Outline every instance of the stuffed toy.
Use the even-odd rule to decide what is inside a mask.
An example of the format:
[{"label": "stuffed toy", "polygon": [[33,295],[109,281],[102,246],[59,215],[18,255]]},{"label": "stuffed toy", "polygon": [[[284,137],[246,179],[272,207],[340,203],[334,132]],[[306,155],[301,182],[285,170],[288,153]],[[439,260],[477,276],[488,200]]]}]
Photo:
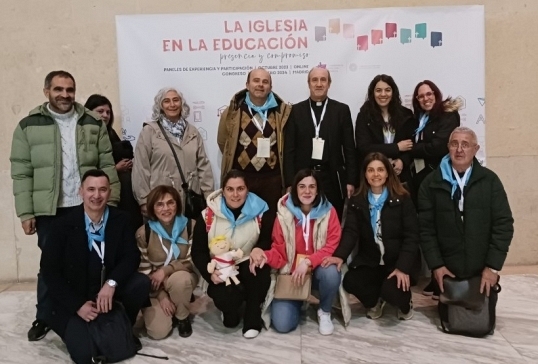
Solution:
[{"label": "stuffed toy", "polygon": [[219,278],[223,280],[227,286],[231,284],[230,278],[237,286],[240,282],[236,276],[239,273],[235,264],[235,261],[243,257],[243,252],[241,249],[231,250],[232,244],[225,236],[218,236],[210,240],[209,248],[212,258],[207,267],[207,271],[211,274],[217,269],[221,272]]}]

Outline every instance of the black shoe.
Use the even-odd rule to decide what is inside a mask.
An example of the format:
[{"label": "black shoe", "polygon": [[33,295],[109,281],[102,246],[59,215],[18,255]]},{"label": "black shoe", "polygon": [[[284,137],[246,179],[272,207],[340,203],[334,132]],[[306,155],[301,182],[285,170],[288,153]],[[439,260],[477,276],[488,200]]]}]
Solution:
[{"label": "black shoe", "polygon": [[432,278],[427,286],[423,289],[422,294],[426,296],[431,296],[434,294],[435,286],[437,285],[434,279]]},{"label": "black shoe", "polygon": [[142,345],[141,341],[137,336],[133,335],[133,339],[135,343],[136,350],[137,352],[141,350],[142,349]]},{"label": "black shoe", "polygon": [[186,338],[192,335],[193,332],[190,320],[188,317],[186,319],[180,320],[177,321],[178,332],[180,337]]},{"label": "black shoe", "polygon": [[32,326],[28,332],[28,340],[31,341],[38,341],[44,338],[50,329],[46,323],[44,321],[40,320],[35,320],[32,324]]}]

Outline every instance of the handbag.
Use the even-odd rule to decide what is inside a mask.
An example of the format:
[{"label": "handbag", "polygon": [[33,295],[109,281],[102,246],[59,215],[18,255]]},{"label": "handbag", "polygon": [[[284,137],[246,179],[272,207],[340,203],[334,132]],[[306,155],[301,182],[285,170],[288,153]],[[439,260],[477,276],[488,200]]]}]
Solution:
[{"label": "handbag", "polygon": [[311,274],[306,274],[304,278],[304,283],[300,286],[295,285],[292,281],[292,275],[288,274],[279,274],[277,276],[274,294],[274,299],[291,300],[305,301],[309,298],[311,291]]},{"label": "handbag", "polygon": [[470,309],[478,309],[483,306],[485,299],[485,293],[480,293],[481,276],[476,276],[469,279],[458,279],[445,276],[443,279],[444,292],[440,294],[440,302],[450,305],[455,305]]},{"label": "handbag", "polygon": [[93,358],[105,363],[114,363],[122,361],[132,357],[137,354],[136,344],[133,336],[132,327],[122,304],[115,301],[112,308],[109,312],[99,314],[96,319],[88,323],[89,332],[92,339],[90,345],[92,345],[92,354]]},{"label": "handbag", "polygon": [[172,152],[173,156],[178,168],[182,181],[181,187],[184,192],[184,215],[188,218],[193,219],[197,219],[203,210],[207,207],[207,203],[205,197],[201,194],[195,192],[187,182],[184,175],[176,153],[174,148],[170,141],[168,136],[161,123],[158,120],[157,123],[162,133]]},{"label": "handbag", "polygon": [[438,306],[438,311],[441,323],[441,328],[445,333],[461,335],[473,337],[483,337],[494,333],[496,322],[496,305],[501,287],[498,283],[491,287],[489,297],[479,293],[481,277],[479,276],[467,280],[443,279],[444,291],[441,295]]}]

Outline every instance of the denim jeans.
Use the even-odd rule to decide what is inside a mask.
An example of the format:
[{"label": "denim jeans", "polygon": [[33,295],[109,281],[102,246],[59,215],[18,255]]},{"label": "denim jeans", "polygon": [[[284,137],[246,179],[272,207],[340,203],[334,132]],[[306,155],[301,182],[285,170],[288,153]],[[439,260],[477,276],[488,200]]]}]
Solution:
[{"label": "denim jeans", "polygon": [[[341,273],[336,269],[336,265],[331,265],[326,268],[319,266],[314,270],[312,282],[312,288],[319,291],[320,299],[320,303],[319,308],[325,312],[331,312],[332,304],[338,292],[341,281]],[[300,320],[301,308],[304,301],[286,300],[273,299],[271,306],[271,318],[272,324],[276,331],[282,333],[286,333],[292,331],[298,326]]]}]

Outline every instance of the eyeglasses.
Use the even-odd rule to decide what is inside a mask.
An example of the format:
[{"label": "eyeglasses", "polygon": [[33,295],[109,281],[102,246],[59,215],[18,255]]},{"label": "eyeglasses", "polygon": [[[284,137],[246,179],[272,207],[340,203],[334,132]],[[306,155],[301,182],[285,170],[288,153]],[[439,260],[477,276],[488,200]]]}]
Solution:
[{"label": "eyeglasses", "polygon": [[429,91],[424,94],[418,95],[416,97],[418,101],[426,99],[424,98],[429,98],[433,96],[434,94],[433,92]]},{"label": "eyeglasses", "polygon": [[154,208],[157,210],[161,210],[167,207],[171,209],[176,207],[176,203],[174,200],[170,200],[166,202],[162,202],[160,201],[155,203],[155,204]]},{"label": "eyeglasses", "polygon": [[476,146],[476,144],[471,144],[466,142],[462,142],[461,144],[456,141],[453,141],[448,144],[448,148],[451,149],[456,149],[456,150],[460,148],[463,150],[467,150],[471,148],[472,147]]}]

